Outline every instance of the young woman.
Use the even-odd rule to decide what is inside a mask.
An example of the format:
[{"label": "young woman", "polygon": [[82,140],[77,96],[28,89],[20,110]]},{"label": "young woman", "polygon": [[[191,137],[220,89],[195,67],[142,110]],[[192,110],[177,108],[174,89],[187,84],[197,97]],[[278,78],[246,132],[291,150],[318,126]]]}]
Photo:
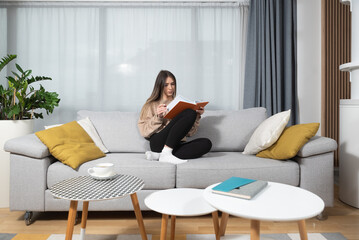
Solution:
[{"label": "young woman", "polygon": [[183,111],[171,120],[167,119],[163,117],[167,111],[167,105],[173,100],[176,95],[176,77],[170,72],[162,69],[158,75],[151,95],[142,108],[138,124],[139,131],[143,137],[150,141],[150,145],[151,151],[145,153],[148,160],[157,160],[177,164],[183,163],[188,161],[182,159],[189,159],[198,158],[210,151],[212,144],[210,140],[206,138],[201,138],[186,142],[185,139],[186,136],[192,136],[197,130],[201,116],[204,112],[204,109],[197,110],[187,109]]}]

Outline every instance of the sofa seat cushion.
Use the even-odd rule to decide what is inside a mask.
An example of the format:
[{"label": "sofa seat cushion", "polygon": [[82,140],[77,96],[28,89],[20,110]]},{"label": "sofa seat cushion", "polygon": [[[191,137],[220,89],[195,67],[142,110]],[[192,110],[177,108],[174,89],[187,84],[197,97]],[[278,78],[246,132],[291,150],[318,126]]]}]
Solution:
[{"label": "sofa seat cushion", "polygon": [[58,182],[70,178],[88,175],[88,169],[99,163],[110,162],[115,164],[115,171],[118,173],[132,175],[141,178],[145,183],[144,189],[166,189],[175,187],[175,178],[176,174],[175,172],[176,166],[172,164],[146,160],[144,154],[128,153],[110,153],[103,158],[84,163],[79,167],[77,171],[66,165],[65,165],[58,161],[55,162],[49,166],[47,174],[47,184],[49,188]]},{"label": "sofa seat cushion", "polygon": [[186,163],[177,165],[177,173],[176,188],[205,188],[210,185],[219,182],[221,182],[233,176],[270,181],[283,183],[295,186],[299,186],[299,180],[300,171],[298,163],[292,160],[281,161],[270,159],[259,158],[253,155],[245,155],[239,152],[210,152],[201,158],[193,160],[190,160]]}]

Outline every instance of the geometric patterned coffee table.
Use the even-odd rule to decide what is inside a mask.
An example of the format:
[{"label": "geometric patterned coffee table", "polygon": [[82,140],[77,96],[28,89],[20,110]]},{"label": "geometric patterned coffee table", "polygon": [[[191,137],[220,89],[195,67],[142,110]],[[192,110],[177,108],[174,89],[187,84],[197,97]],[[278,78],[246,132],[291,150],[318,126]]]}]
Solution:
[{"label": "geometric patterned coffee table", "polygon": [[118,174],[117,176],[110,180],[96,180],[89,176],[81,176],[61,181],[62,182],[57,183],[50,188],[52,195],[58,198],[70,200],[70,205],[66,235],[66,240],[71,240],[72,238],[76,215],[78,202],[83,201],[83,207],[81,225],[81,230],[80,239],[83,240],[85,237],[85,233],[88,211],[89,201],[97,201],[121,198],[125,196],[130,195],[141,234],[142,240],[147,240],[147,236],[145,230],[143,220],[136,193],[144,187],[144,181],[134,176]]}]

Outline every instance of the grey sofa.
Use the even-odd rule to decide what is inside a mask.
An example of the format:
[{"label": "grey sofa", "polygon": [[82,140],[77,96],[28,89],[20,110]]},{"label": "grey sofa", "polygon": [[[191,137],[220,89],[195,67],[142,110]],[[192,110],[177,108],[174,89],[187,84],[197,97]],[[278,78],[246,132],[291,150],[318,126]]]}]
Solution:
[{"label": "grey sofa", "polygon": [[[321,197],[324,201],[326,206],[333,206],[333,152],[337,147],[337,143],[332,139],[316,136],[303,146],[295,158],[283,161],[261,158],[251,155],[245,155],[241,153],[258,125],[266,119],[266,111],[263,107],[236,111],[206,111],[201,120],[199,129],[193,138],[200,137],[207,137],[212,140],[213,146],[211,152],[199,159],[191,160],[184,164],[176,165],[155,161],[149,161],[145,159],[144,152],[149,149],[148,141],[141,137],[137,128],[138,113],[124,112],[95,112],[82,110],[78,112],[78,120],[88,116],[94,125],[105,145],[110,152],[105,157],[82,164],[78,169],[74,170],[58,161],[51,156],[46,146],[33,134],[9,140],[5,145],[5,150],[11,153],[10,162],[11,166],[10,195],[10,210],[31,211],[68,211],[69,201],[54,198],[48,190],[52,185],[61,180],[82,175],[87,175],[87,169],[100,162],[113,162],[118,173],[134,175],[144,180],[146,186],[138,194],[141,210],[149,210],[144,204],[144,198],[152,192],[163,189],[176,188],[205,188],[214,183],[222,181],[232,176],[236,176],[278,182],[300,187],[313,192]],[[90,210],[104,211],[123,210],[132,210],[131,198],[123,198],[114,200],[94,202],[90,204]],[[83,208],[80,203],[79,209]]]}]

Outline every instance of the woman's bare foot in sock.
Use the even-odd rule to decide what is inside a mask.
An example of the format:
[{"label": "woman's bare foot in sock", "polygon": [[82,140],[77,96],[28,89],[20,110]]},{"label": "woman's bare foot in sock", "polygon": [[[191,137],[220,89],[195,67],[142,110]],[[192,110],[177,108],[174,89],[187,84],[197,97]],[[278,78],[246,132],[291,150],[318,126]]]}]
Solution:
[{"label": "woman's bare foot in sock", "polygon": [[152,160],[150,161],[155,160],[159,160],[160,155],[161,154],[157,152],[147,151],[145,153],[147,161],[148,160]]},{"label": "woman's bare foot in sock", "polygon": [[162,162],[166,162],[174,164],[179,164],[187,162],[189,160],[182,160],[178,158],[173,155],[171,154],[173,153],[167,153],[161,152],[160,154],[159,161]]}]

